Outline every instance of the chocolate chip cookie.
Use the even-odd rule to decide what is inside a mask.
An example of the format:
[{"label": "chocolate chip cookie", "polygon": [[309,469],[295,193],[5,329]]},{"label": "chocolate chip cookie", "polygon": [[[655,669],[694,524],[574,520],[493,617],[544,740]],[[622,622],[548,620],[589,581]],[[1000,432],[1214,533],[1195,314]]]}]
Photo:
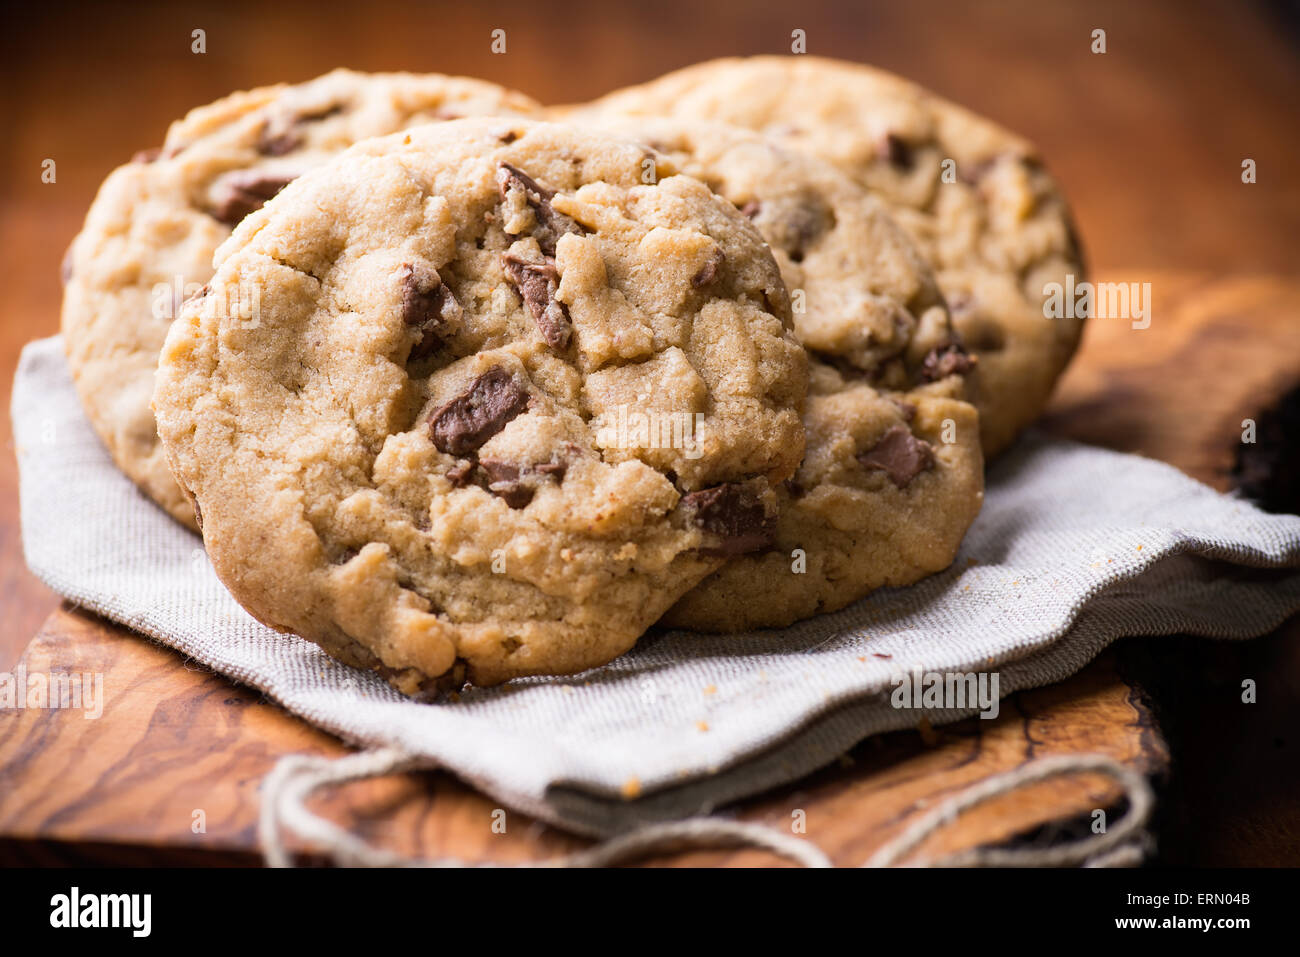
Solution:
[{"label": "chocolate chip cookie", "polygon": [[779,514],[771,548],[734,559],[679,601],[664,620],[675,626],[721,631],[782,626],[817,613],[835,610],[884,585],[906,585],[948,566],[981,504],[983,487],[977,413],[963,398],[971,362],[956,339],[934,276],[915,246],[891,220],[882,202],[828,163],[741,128],[697,121],[605,116],[596,121],[605,128],[639,139],[678,168],[704,181],[748,215],[770,245],[794,301],[794,326],[812,361],[812,384],[804,418],[808,450],[796,476],[778,490]]},{"label": "chocolate chip cookie", "polygon": [[824,363],[813,362],[804,422],[808,452],[796,475],[778,489],[778,522],[769,548],[731,561],[686,595],[666,615],[663,624],[703,631],[731,631],[784,626],[813,615],[838,610],[880,587],[908,585],[950,566],[966,531],[979,512],[983,495],[983,468],[977,411],[939,383],[903,393],[881,391]]},{"label": "chocolate chip cookie", "polygon": [[338,70],[304,84],[274,86],[238,93],[193,111],[172,125],[161,148],[141,153],[106,179],[66,260],[62,330],[73,375],[88,416],[119,467],[151,497],[182,522],[194,526],[193,511],[167,470],[149,406],[158,354],[168,326],[185,298],[194,295],[212,275],[213,253],[238,222],[302,172],[316,166],[362,138],[396,131],[420,123],[471,115],[535,113],[539,108],[531,99],[487,82],[436,75],[366,74]]},{"label": "chocolate chip cookie", "polygon": [[857,64],[802,56],[712,60],[606,96],[585,108],[559,111],[575,115],[596,111],[717,120],[753,129],[829,161],[884,198],[934,267],[964,344],[979,360],[976,386],[985,454],[994,455],[1039,414],[1080,339],[1081,320],[1044,317],[1044,285],[1083,275],[1080,251],[1065,201],[1030,144],[1000,127],[901,78]]},{"label": "chocolate chip cookie", "polygon": [[806,356],[792,335],[789,298],[772,255],[747,216],[660,157],[648,182],[645,147],[606,134],[525,120],[465,119],[367,141],[295,182],[242,223],[223,247],[207,292],[186,303],[162,350],[154,402],[159,432],[177,480],[196,501],[213,567],[242,605],[271,627],[297,632],[348,663],[378,670],[408,694],[466,681],[487,685],[520,675],[580,671],[620,654],[679,597],[729,558],[769,546],[776,521],[776,491],[803,459],[802,407],[807,387]]}]

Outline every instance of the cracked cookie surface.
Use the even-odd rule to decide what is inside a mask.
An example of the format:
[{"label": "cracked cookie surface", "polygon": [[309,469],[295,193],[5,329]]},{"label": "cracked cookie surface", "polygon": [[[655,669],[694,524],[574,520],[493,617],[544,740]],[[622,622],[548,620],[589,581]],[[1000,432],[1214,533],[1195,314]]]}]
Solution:
[{"label": "cracked cookie surface", "polygon": [[541,109],[529,98],[487,82],[439,75],[367,74],[338,70],[303,84],[274,86],[237,93],[195,110],[171,125],[162,148],[143,152],[106,178],[66,259],[62,330],[73,377],[91,422],[119,467],[148,495],[179,520],[195,528],[194,512],[168,471],[149,406],[158,354],[169,326],[184,299],[196,293],[211,276],[213,255],[235,225],[299,174],[326,161],[362,138],[394,132],[412,125],[470,115],[532,114]]},{"label": "cracked cookie surface", "polygon": [[910,584],[949,565],[982,500],[982,461],[976,412],[966,400],[963,376],[972,366],[956,338],[935,278],[914,244],[890,218],[882,202],[829,164],[749,131],[720,124],[646,117],[603,117],[602,126],[644,142],[672,165],[704,181],[748,216],[771,246],[795,302],[794,329],[811,357],[811,386],[805,414],[806,454],[797,474],[778,489],[779,515],[769,548],[737,557],[682,598],[666,616],[665,624],[716,632],[782,626],[817,613],[836,610],[881,586]]},{"label": "cracked cookie surface", "polygon": [[360,144],[325,167],[306,174],[241,224],[221,250],[208,292],[187,303],[163,347],[154,402],[159,431],[178,480],[197,501],[212,565],[235,596],[262,622],[310,638],[346,662],[378,670],[408,694],[466,680],[488,685],[517,675],[572,672],[603,663],[626,650],[677,598],[729,558],[768,546],[774,532],[776,491],[802,460],[806,357],[791,333],[789,301],[777,265],[750,220],[702,183],[663,164],[654,183],[643,182],[644,147],[610,135],[523,120],[467,120],[429,126]]},{"label": "cracked cookie surface", "polygon": [[856,64],[802,55],[724,59],[699,64],[608,95],[586,106],[560,110],[575,118],[605,112],[719,121],[759,131],[778,141],[828,160],[884,199],[932,265],[966,349],[979,359],[975,382],[985,454],[996,455],[1040,412],[1079,342],[1083,320],[1044,316],[1044,284],[1084,278],[1081,254],[1064,198],[1029,143],[996,125],[897,76]]}]

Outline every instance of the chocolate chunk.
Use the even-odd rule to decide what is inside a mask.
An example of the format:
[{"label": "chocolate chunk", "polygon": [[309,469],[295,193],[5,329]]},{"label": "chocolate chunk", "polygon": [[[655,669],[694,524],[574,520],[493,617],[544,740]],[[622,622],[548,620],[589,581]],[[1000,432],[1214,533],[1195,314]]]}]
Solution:
[{"label": "chocolate chunk", "polygon": [[214,208],[209,212],[217,220],[231,226],[237,225],[245,217],[260,208],[293,180],[296,176],[272,173],[255,169],[232,171],[219,179],[213,189]]},{"label": "chocolate chunk", "polygon": [[789,248],[789,255],[794,262],[801,263],[805,257],[807,249],[828,229],[829,221],[825,209],[815,209],[807,206],[798,208],[796,215],[789,222],[789,231],[793,240]]},{"label": "chocolate chunk", "polygon": [[502,253],[501,262],[510,282],[515,286],[534,319],[545,341],[555,352],[563,351],[569,344],[572,330],[567,308],[556,299],[559,282],[559,276],[553,259],[548,258],[544,263],[532,263],[509,253]]},{"label": "chocolate chunk", "polygon": [[489,490],[494,494],[503,499],[511,509],[517,510],[526,507],[532,500],[535,494],[535,488],[516,482],[497,482],[489,485]]},{"label": "chocolate chunk", "polygon": [[302,146],[303,140],[301,133],[295,129],[281,130],[277,131],[269,120],[263,127],[259,135],[257,147],[259,153],[269,156],[283,156]]},{"label": "chocolate chunk", "polygon": [[486,477],[488,490],[505,500],[511,509],[519,509],[525,507],[533,498],[535,491],[533,487],[520,481],[524,471],[521,467],[515,464],[498,460],[481,460],[479,464]]},{"label": "chocolate chunk", "polygon": [[482,459],[479,463],[485,474],[490,485],[494,483],[517,482],[524,471],[524,467],[514,463],[492,459]]},{"label": "chocolate chunk", "polygon": [[543,187],[522,171],[508,163],[500,163],[497,174],[498,186],[502,199],[506,200],[512,191],[522,190],[527,203],[533,211],[536,225],[531,234],[545,255],[553,258],[559,237],[567,233],[582,233],[581,229],[573,219],[564,214],[554,210],[551,201],[555,193]]},{"label": "chocolate chunk", "polygon": [[562,479],[567,470],[567,462],[545,462],[520,465],[499,460],[483,459],[479,464],[488,476],[489,482],[504,481],[516,481],[527,475],[553,476]]},{"label": "chocolate chunk", "polygon": [[769,517],[763,504],[748,487],[735,483],[724,484],[684,495],[681,502],[696,525],[721,540],[718,545],[703,550],[709,554],[732,556],[760,550],[771,545],[775,534],[775,517]]},{"label": "chocolate chunk", "polygon": [[725,254],[720,247],[715,247],[710,254],[709,258],[691,279],[691,285],[698,290],[712,284],[718,279],[721,269],[725,261]]},{"label": "chocolate chunk", "polygon": [[976,186],[982,181],[997,163],[997,157],[973,162],[961,163],[957,164],[957,177],[959,181],[968,185]]},{"label": "chocolate chunk", "polygon": [[555,195],[553,191],[541,186],[527,174],[511,164],[503,162],[498,165],[497,178],[498,188],[502,199],[507,198],[509,191],[516,188],[523,188],[526,192],[529,205],[547,203]]},{"label": "chocolate chunk", "polygon": [[488,481],[488,490],[504,499],[512,509],[520,509],[530,503],[536,492],[538,477],[553,476],[562,481],[567,467],[566,463],[543,463],[520,465],[499,460],[484,459],[478,462]]},{"label": "chocolate chunk", "polygon": [[136,152],[133,156],[131,161],[134,163],[149,164],[154,162],[161,156],[163,151],[161,147],[155,147]]},{"label": "chocolate chunk", "polygon": [[921,370],[922,379],[927,382],[933,382],[954,374],[965,375],[974,367],[976,360],[967,354],[959,343],[951,343],[932,349],[924,358]]},{"label": "chocolate chunk", "polygon": [[499,366],[494,366],[478,378],[463,392],[429,415],[430,434],[436,448],[445,453],[461,456],[476,450],[504,428],[506,424],[523,411],[529,400],[528,392],[519,386],[507,370]]},{"label": "chocolate chunk", "polygon": [[777,208],[766,214],[763,233],[773,246],[782,250],[796,263],[802,262],[808,249],[835,224],[835,215],[828,205],[818,197],[808,194],[799,198],[776,203]]},{"label": "chocolate chunk", "polygon": [[469,460],[462,460],[448,470],[446,477],[453,486],[458,488],[466,485],[469,481],[471,473],[474,471],[475,463]]},{"label": "chocolate chunk", "polygon": [[901,170],[909,170],[913,167],[915,159],[912,147],[900,136],[892,132],[886,134],[879,142],[879,153],[893,166]]},{"label": "chocolate chunk", "polygon": [[905,427],[896,425],[891,427],[873,447],[857,456],[859,463],[868,470],[883,469],[897,488],[904,488],[921,472],[931,468],[934,463],[934,455],[930,444],[917,438]]},{"label": "chocolate chunk", "polygon": [[428,356],[437,346],[458,324],[462,314],[461,307],[451,291],[432,268],[426,266],[419,268],[411,264],[404,264],[399,271],[399,281],[402,286],[402,318],[405,323],[420,330],[422,336],[411,350],[410,359],[419,359]]},{"label": "chocolate chunk", "polygon": [[917,410],[916,406],[900,399],[889,397],[889,401],[899,412],[906,422],[911,423],[915,417]]},{"label": "chocolate chunk", "polygon": [[264,122],[258,136],[257,149],[261,154],[271,156],[282,156],[300,147],[305,142],[301,128],[305,123],[319,121],[341,112],[344,108],[342,104],[336,103],[311,110],[286,110],[276,113]]}]

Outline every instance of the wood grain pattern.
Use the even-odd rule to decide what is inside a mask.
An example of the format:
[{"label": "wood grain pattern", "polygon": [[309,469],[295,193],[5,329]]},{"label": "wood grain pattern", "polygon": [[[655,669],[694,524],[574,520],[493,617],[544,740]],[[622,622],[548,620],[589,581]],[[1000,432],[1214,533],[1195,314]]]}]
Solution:
[{"label": "wood grain pattern", "polygon": [[[1296,373],[1296,255],[1300,224],[1300,179],[1287,174],[1300,147],[1291,101],[1300,80],[1294,37],[1263,6],[1223,0],[1076,3],[806,2],[608,4],[591,0],[560,7],[517,0],[436,8],[394,0],[322,9],[303,0],[146,3],[127,6],[43,3],[8,10],[0,39],[0,113],[6,117],[6,149],[0,152],[0,387],[7,395],[21,343],[57,330],[59,262],[103,176],[139,148],[159,142],[168,120],[233,88],[309,77],[342,63],[360,69],[428,69],[482,75],[551,101],[582,99],[709,56],[784,51],[792,28],[807,29],[811,52],[877,63],[929,85],[1035,138],[1073,200],[1091,260],[1108,277],[1154,282],[1155,317],[1144,333],[1095,323],[1045,425],[1051,432],[1160,457],[1221,488],[1242,418],[1253,414]],[[219,679],[183,672],[176,656],[73,613],[57,612],[26,655],[63,661],[74,651],[126,675],[124,732],[90,721],[112,760],[77,742],[71,726],[22,727],[0,712],[0,857],[148,861],[250,861],[247,805],[277,746],[339,747]],[[1300,762],[1294,759],[1300,683],[1294,630],[1245,646],[1178,645],[1146,664],[1146,681],[1170,676],[1164,721],[1187,738],[1167,795],[1174,859],[1207,863],[1300,862]],[[484,834],[482,805],[446,776],[430,775],[353,788],[333,812],[355,818],[376,838],[495,859],[538,857],[570,846],[562,835],[514,823],[508,840]],[[938,750],[923,750],[913,735],[892,735],[854,750],[854,767],[829,770],[741,812],[784,818],[791,800],[824,799],[835,811],[810,810],[810,821],[857,819],[857,801],[878,802],[875,779],[910,762],[939,761],[950,773],[955,730]],[[59,599],[30,575],[22,561],[13,455],[0,459],[0,671],[11,667]],[[1247,720],[1227,706],[1188,705],[1187,687],[1203,690],[1243,670],[1275,682]],[[209,793],[197,783],[170,805],[148,779],[156,770],[169,782],[189,764],[230,775]],[[817,823],[809,833],[846,863],[877,839],[865,830],[819,835]],[[1049,692],[1087,701],[1103,692],[1084,688],[1101,664]],[[187,837],[190,805],[219,810],[203,839]],[[490,56],[486,37],[497,26],[509,31],[509,54]],[[1259,183],[1241,185],[1238,170],[1245,155],[1259,162]],[[33,767],[53,794],[11,785]],[[190,30],[208,30],[209,54],[189,54]],[[1087,53],[1090,32],[1108,30],[1109,53]],[[180,699],[167,691],[174,675],[196,681]],[[45,158],[58,160],[57,184],[39,180]],[[203,735],[240,756],[194,749]],[[1135,719],[1123,707],[1102,711],[1123,726]],[[59,737],[72,742],[67,754],[39,749]],[[687,858],[752,864],[753,855]],[[10,423],[3,416],[0,441],[12,451]],[[1048,706],[1033,719],[1050,726],[1058,715]],[[1130,693],[1108,686],[1112,704]],[[204,722],[188,730],[192,707]]]},{"label": "wood grain pattern", "polygon": [[[0,710],[0,779],[13,785],[0,790],[0,857],[29,861],[126,861],[151,859],[179,862],[253,863],[258,860],[255,839],[258,785],[277,758],[290,752],[342,756],[345,747],[248,690],[182,660],[176,653],[85,613],[64,607],[54,614],[22,658],[28,672],[75,671],[106,675],[103,716],[88,721],[79,710]],[[806,813],[807,834],[842,864],[857,864],[932,803],[990,775],[1050,754],[1098,752],[1154,774],[1162,773],[1168,757],[1147,710],[1106,657],[1070,683],[1014,696],[994,721],[973,719],[921,735],[906,731],[873,738],[846,754],[838,766],[737,807],[738,818],[789,829],[796,809]],[[575,849],[587,843],[510,811],[505,834],[493,833],[493,803],[445,773],[421,773],[358,783],[320,800],[320,810],[376,843],[427,856],[452,856],[471,862],[515,863],[539,860]],[[1002,840],[1039,825],[1114,805],[1120,798],[1113,781],[1092,774],[1037,784],[972,812],[918,850],[937,854]],[[649,862],[678,865],[768,865],[775,861],[762,851],[695,852]],[[191,825],[196,811],[204,812],[206,831],[196,834]]]},{"label": "wood grain pattern", "polygon": [[1300,380],[1300,279],[1275,276],[1241,276],[1216,279],[1205,273],[1123,271],[1099,276],[1102,281],[1150,283],[1153,304],[1150,328],[1136,330],[1126,320],[1097,320],[1086,326],[1085,341],[1078,358],[1064,376],[1041,427],[1054,434],[1167,461],[1212,487],[1227,490],[1234,456],[1242,440],[1244,419],[1252,418]]}]

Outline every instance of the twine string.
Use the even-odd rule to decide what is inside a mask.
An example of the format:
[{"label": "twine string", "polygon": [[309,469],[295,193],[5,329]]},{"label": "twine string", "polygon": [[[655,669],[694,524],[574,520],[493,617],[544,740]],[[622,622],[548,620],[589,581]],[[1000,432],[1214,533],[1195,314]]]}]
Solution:
[{"label": "twine string", "polygon": [[[1103,755],[1048,756],[980,781],[913,821],[902,833],[877,850],[862,867],[897,867],[920,845],[975,806],[1048,778],[1088,773],[1104,774],[1120,784],[1129,805],[1123,817],[1108,829],[1077,840],[1042,848],[977,847],[935,858],[919,858],[908,865],[925,867],[1132,866],[1141,863],[1147,849],[1145,828],[1154,807],[1154,794],[1145,776]],[[289,867],[294,862],[285,837],[293,833],[340,866],[379,867],[491,867],[503,865],[467,863],[455,858],[416,858],[374,846],[308,809],[307,800],[319,790],[354,781],[432,767],[428,762],[396,749],[374,749],[336,759],[294,754],[282,758],[264,780],[258,827],[259,838],[268,867]],[[759,848],[806,867],[832,867],[831,860],[817,844],[766,825],[705,816],[639,827],[575,853],[520,866],[575,868],[612,866],[652,855],[690,849]]]}]

